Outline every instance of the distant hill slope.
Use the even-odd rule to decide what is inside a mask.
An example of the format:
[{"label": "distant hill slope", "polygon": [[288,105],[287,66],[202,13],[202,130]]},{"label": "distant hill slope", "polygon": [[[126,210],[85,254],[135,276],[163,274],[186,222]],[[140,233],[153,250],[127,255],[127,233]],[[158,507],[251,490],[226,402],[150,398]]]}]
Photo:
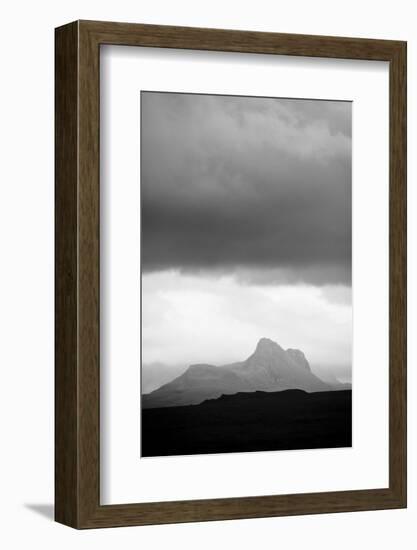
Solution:
[{"label": "distant hill slope", "polygon": [[159,362],[153,362],[153,363],[142,364],[141,379],[142,393],[146,394],[151,392],[163,385],[171,381],[182,374],[189,367],[182,365],[169,365]]},{"label": "distant hill slope", "polygon": [[344,389],[351,389],[353,385],[349,382],[342,382],[327,368],[316,366],[314,368],[314,373],[324,382],[337,389],[343,390]]},{"label": "distant hill slope", "polygon": [[307,360],[302,351],[294,349],[285,350],[275,342],[263,337],[258,343],[254,353],[245,361],[219,367],[207,364],[192,365],[182,374],[170,382],[151,392],[142,396],[142,408],[172,407],[182,405],[199,404],[206,400],[240,392],[251,392],[258,391],[273,392],[291,389],[300,389],[308,392],[327,391],[337,389],[341,389],[325,382],[313,373]]}]

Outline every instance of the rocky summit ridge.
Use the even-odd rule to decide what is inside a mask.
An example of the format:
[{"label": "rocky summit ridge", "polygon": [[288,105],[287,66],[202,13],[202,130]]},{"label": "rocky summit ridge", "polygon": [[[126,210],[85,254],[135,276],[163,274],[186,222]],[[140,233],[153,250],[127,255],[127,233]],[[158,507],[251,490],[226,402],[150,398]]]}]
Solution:
[{"label": "rocky summit ridge", "polygon": [[240,392],[249,392],[260,391],[273,392],[291,389],[300,389],[308,392],[327,391],[338,388],[324,382],[312,372],[309,364],[303,352],[297,349],[284,349],[279,344],[268,338],[261,338],[252,354],[245,361],[223,366],[216,366],[208,364],[193,364],[182,374],[170,382],[151,392],[142,396],[142,407],[151,408],[198,404],[208,399],[212,399]]}]

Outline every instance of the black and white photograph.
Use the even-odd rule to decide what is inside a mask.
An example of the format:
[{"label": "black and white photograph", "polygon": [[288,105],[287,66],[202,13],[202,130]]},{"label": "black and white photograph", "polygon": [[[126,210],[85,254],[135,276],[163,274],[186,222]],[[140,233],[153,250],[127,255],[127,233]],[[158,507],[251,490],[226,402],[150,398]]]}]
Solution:
[{"label": "black and white photograph", "polygon": [[18,550],[40,545],[43,550],[139,549],[212,550],[214,546],[252,550],[272,541],[286,549],[356,550],[370,540],[377,550],[415,550],[417,487],[414,467],[417,448],[417,292],[417,155],[407,155],[417,142],[417,23],[415,4],[401,0],[385,8],[365,0],[342,9],[323,0],[292,3],[217,1],[194,4],[184,0],[140,3],[90,0],[51,3],[46,10],[27,0],[2,2],[2,131],[4,142],[1,170],[1,328],[0,363],[4,372],[1,397],[2,497],[0,548]]},{"label": "black and white photograph", "polygon": [[1,511],[0,550],[27,550],[159,550],[259,550],[275,545],[287,550],[367,550],[416,550],[417,504],[417,154],[417,117],[417,2],[378,3],[365,0],[343,6],[327,0],[290,2],[214,0],[192,4],[187,0],[145,2],[77,0],[40,4],[27,0],[5,1],[0,6],[2,51],[0,199],[1,253],[0,290],[1,440]]},{"label": "black and white photograph", "polygon": [[348,447],[352,444],[352,103],[348,101],[176,93],[144,91],[140,95],[141,111],[141,457]]}]

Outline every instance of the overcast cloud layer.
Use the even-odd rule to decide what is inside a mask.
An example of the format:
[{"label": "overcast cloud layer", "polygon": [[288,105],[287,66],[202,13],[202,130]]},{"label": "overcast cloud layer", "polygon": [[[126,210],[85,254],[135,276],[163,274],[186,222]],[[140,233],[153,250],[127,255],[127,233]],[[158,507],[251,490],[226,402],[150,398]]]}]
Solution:
[{"label": "overcast cloud layer", "polygon": [[141,179],[142,191],[142,268],[145,273],[174,269],[187,273],[235,274],[240,281],[253,284],[268,284],[305,283],[317,285],[351,284],[351,104],[347,102],[292,100],[143,92],[141,96],[142,146]]}]

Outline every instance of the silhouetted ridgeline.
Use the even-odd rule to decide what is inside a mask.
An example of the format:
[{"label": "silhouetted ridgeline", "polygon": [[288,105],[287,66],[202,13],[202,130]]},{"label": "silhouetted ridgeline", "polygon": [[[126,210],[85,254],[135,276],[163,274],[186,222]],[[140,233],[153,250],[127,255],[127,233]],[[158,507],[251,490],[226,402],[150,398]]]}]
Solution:
[{"label": "silhouetted ridgeline", "polygon": [[277,392],[264,392],[260,391],[239,393],[208,400],[198,405],[142,409],[142,457],[156,456],[181,455],[300,449],[346,447],[352,446],[352,391],[346,390],[309,393],[302,390],[288,390]]}]

